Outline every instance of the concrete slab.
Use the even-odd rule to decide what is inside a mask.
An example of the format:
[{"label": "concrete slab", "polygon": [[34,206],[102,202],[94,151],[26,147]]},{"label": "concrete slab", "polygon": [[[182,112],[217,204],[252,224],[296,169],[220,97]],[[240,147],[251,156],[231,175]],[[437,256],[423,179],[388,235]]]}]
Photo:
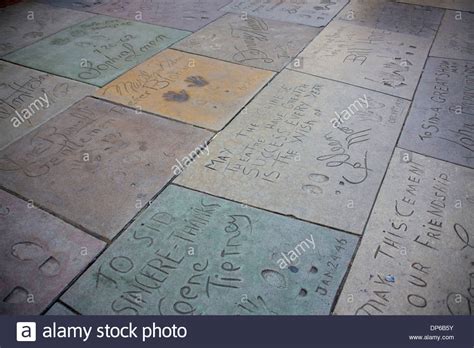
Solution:
[{"label": "concrete slab", "polygon": [[352,235],[252,208],[176,186],[170,185],[159,195],[157,199],[114,243],[80,279],[61,297],[63,301],[82,314],[153,314],[260,315],[329,314],[334,297],[353,253],[358,238]]},{"label": "concrete slab", "polygon": [[137,114],[132,110],[88,97],[79,102],[0,152],[0,182],[6,187],[74,222],[92,232],[110,239],[173,177],[176,159],[180,159],[210,138],[213,133],[147,114]]},{"label": "concrete slab", "polygon": [[47,315],[76,315],[75,313],[70,310],[65,306],[59,302],[57,302],[44,314]]},{"label": "concrete slab", "polygon": [[2,238],[0,244],[0,314],[8,314],[27,315],[40,314],[81,271],[91,262],[106,244],[47,213],[37,208],[32,207],[29,203],[0,190],[0,229],[2,233]]},{"label": "concrete slab", "polygon": [[0,106],[0,149],[4,147],[32,130],[85,96],[94,94],[95,87],[26,68],[6,62],[0,61]]},{"label": "concrete slab", "polygon": [[[408,101],[292,71],[284,70],[221,132],[210,142],[210,156],[200,158],[175,181],[179,184],[219,196],[351,232],[361,234],[373,203],[408,109]],[[336,113],[340,116],[339,122]]]},{"label": "concrete slab", "polygon": [[400,139],[399,146],[403,148],[440,159],[474,168],[474,62],[470,61],[452,60],[440,58],[429,58],[418,88],[415,98]]},{"label": "concrete slab", "polygon": [[322,29],[290,23],[287,23],[248,16],[245,20],[234,14],[227,14],[199,31],[189,36],[173,46],[173,48],[231,62],[274,71],[281,71]]},{"label": "concrete slab", "polygon": [[335,21],[325,28],[292,63],[292,69],[335,80],[382,92],[407,99],[412,98],[426,59],[432,40],[427,38],[376,29],[340,21]]},{"label": "concrete slab", "polygon": [[446,11],[444,18],[432,48],[431,47],[430,56],[459,59],[474,60],[474,14],[465,12],[453,11]]},{"label": "concrete slab", "polygon": [[6,56],[6,60],[40,70],[98,86],[102,86],[136,65],[144,61],[183,37],[187,36],[188,32],[105,16],[97,16],[55,34],[27,47]]},{"label": "concrete slab", "polygon": [[85,20],[93,16],[93,14],[54,7],[49,5],[32,2],[22,2],[17,4],[0,9],[0,30],[2,34],[0,38],[0,56],[3,56],[16,50],[38,41],[52,34],[72,25]]},{"label": "concrete slab", "polygon": [[34,0],[37,2],[45,3],[54,6],[74,9],[82,11],[90,11],[96,7],[109,2],[112,0],[73,0],[75,1],[67,0]]},{"label": "concrete slab", "polygon": [[140,1],[124,0],[119,1],[111,1],[99,6],[95,6],[92,10],[92,12],[138,21],[191,31],[195,31],[203,27],[223,15],[218,9],[230,3],[232,0],[188,0],[184,1],[166,0]]},{"label": "concrete slab", "polygon": [[350,23],[382,30],[387,31],[424,37],[433,39],[436,34],[442,18],[444,14],[444,10],[438,8],[417,6],[399,3],[390,2],[387,0],[353,0],[339,13],[336,19]]},{"label": "concrete slab", "polygon": [[108,84],[97,92],[97,96],[138,109],[158,114],[213,130],[220,130],[267,82],[273,76],[273,72],[238,65],[200,56],[173,50],[165,50]]},{"label": "concrete slab", "polygon": [[258,17],[302,24],[317,27],[321,27],[327,25],[331,20],[348,2],[348,0],[300,0],[296,1],[290,0],[233,0],[233,2],[221,10],[236,13],[244,17],[249,15]]},{"label": "concrete slab", "polygon": [[397,149],[394,155],[380,192],[363,238],[335,309],[335,314],[383,315],[472,315],[474,258],[473,245],[474,216],[472,212],[474,208],[474,171],[434,159]]},{"label": "concrete slab", "polygon": [[470,0],[396,0],[399,2],[418,5],[426,6],[430,6],[449,9],[467,11],[474,11],[474,3]]}]

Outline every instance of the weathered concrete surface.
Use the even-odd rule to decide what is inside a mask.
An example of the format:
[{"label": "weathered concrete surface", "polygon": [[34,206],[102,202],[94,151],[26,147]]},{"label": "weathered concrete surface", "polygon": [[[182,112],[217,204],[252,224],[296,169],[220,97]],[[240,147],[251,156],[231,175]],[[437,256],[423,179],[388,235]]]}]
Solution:
[{"label": "weathered concrete surface", "polygon": [[403,148],[440,159],[474,168],[474,62],[470,61],[452,60],[440,58],[429,58],[418,88],[414,101],[399,141],[399,146]]},{"label": "weathered concrete surface", "polygon": [[6,62],[0,61],[0,101],[0,149],[27,133],[87,95],[91,95],[96,91],[95,87],[19,66]]},{"label": "weathered concrete surface", "polygon": [[474,258],[473,232],[474,228],[474,171],[434,159],[397,149],[392,160],[361,243],[335,310],[335,314],[414,315],[472,315]]},{"label": "weathered concrete surface", "polygon": [[399,3],[390,2],[387,0],[352,0],[338,15],[336,19],[350,23],[382,30],[424,37],[434,39],[439,25],[444,14],[444,10],[438,8],[417,6]]},{"label": "weathered concrete surface", "polygon": [[[216,195],[347,231],[361,234],[373,203],[408,109],[408,101],[304,74],[284,69],[211,143],[209,156],[200,158],[176,180],[179,184]],[[366,99],[367,103],[361,102],[359,98]],[[337,120],[336,111],[341,118]]]},{"label": "weathered concrete surface", "polygon": [[166,0],[142,1],[130,0],[122,0],[120,1],[109,1],[102,5],[96,6],[92,9],[93,12],[123,18],[180,29],[191,31],[197,30],[225,14],[218,9],[232,2],[229,0],[188,0],[184,1]]},{"label": "weathered concrete surface", "polygon": [[75,313],[70,310],[65,306],[59,302],[57,302],[44,314],[47,315],[76,315]]},{"label": "weathered concrete surface", "polygon": [[162,52],[113,81],[96,92],[99,97],[114,101],[137,109],[151,112],[214,130],[220,130],[267,82],[273,76],[273,72],[238,65],[169,49]]},{"label": "weathered concrete surface", "polygon": [[6,56],[5,59],[23,65],[98,86],[102,86],[136,65],[144,61],[173,43],[189,34],[188,32],[105,16],[96,16],[89,19]]},{"label": "weathered concrete surface", "polygon": [[317,27],[321,27],[327,25],[332,18],[348,3],[348,0],[334,0],[330,1],[324,0],[297,0],[299,1],[287,0],[233,0],[233,2],[221,10],[236,13],[244,17],[250,15],[258,17],[302,24]]},{"label": "weathered concrete surface", "polygon": [[446,11],[444,18],[433,46],[430,52],[430,56],[459,59],[474,60],[474,14],[465,12],[453,11]]},{"label": "weathered concrete surface", "polygon": [[93,14],[54,7],[48,5],[31,2],[23,2],[0,9],[0,32],[2,33],[0,37],[0,57],[40,40],[47,36],[93,16]]},{"label": "weathered concrete surface", "polygon": [[0,243],[0,314],[40,314],[59,294],[94,258],[106,244],[87,234],[20,199],[0,190],[0,229],[2,236]]},{"label": "weathered concrete surface", "polygon": [[131,110],[92,98],[86,98],[81,101],[0,152],[0,181],[2,185],[55,212],[93,232],[111,239],[174,175],[172,168],[176,161],[193,150],[212,136],[211,132],[191,127],[144,113],[138,114]]},{"label": "weathered concrete surface", "polygon": [[408,99],[412,99],[430,47],[432,39],[382,30],[348,23],[341,21],[336,21],[328,25],[298,57],[292,65],[292,69],[335,80],[348,83]]},{"label": "weathered concrete surface", "polygon": [[470,0],[396,0],[400,2],[417,5],[426,6],[430,6],[449,9],[467,11],[474,11],[474,3]]},{"label": "weathered concrete surface", "polygon": [[172,47],[181,50],[244,65],[275,71],[280,71],[319,33],[320,29],[312,27],[249,16],[245,19],[235,14],[227,14],[211,24],[177,43]]},{"label": "weathered concrete surface", "polygon": [[55,6],[69,8],[78,10],[83,11],[91,11],[95,8],[109,2],[115,0],[73,0],[75,1],[67,0],[35,0],[35,1]]},{"label": "weathered concrete surface", "polygon": [[171,185],[157,199],[113,244],[97,261],[62,297],[63,301],[82,314],[188,314],[259,315],[328,314],[335,295],[357,243],[357,237],[348,234],[274,214]]}]

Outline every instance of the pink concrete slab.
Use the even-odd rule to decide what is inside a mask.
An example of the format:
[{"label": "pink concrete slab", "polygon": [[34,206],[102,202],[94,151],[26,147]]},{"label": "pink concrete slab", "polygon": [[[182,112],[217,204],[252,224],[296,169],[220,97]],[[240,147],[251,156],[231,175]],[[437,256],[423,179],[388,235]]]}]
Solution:
[{"label": "pink concrete slab", "polygon": [[97,255],[103,248],[105,243],[89,235],[51,215],[12,195],[0,190],[0,229],[1,233],[0,246],[0,314],[40,314],[61,292]]}]

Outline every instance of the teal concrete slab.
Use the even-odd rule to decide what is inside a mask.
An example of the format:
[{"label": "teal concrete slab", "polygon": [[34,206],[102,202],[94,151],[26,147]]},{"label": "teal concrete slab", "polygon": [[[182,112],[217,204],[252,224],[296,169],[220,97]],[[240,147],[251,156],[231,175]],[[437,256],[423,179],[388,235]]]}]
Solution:
[{"label": "teal concrete slab", "polygon": [[0,60],[0,149],[26,134],[87,95],[92,95],[97,88],[89,85],[30,69],[6,62]]},{"label": "teal concrete slab", "polygon": [[177,186],[170,185],[158,197],[96,261],[60,299],[82,314],[122,314],[177,315],[181,314],[206,315],[260,315],[329,314],[334,298],[354,251],[358,238],[352,235],[256,209]]},{"label": "teal concrete slab", "polygon": [[54,33],[85,20],[93,16],[93,14],[66,9],[33,2],[20,2],[20,3],[0,9],[0,56],[3,56],[16,50],[38,41]]},{"label": "teal concrete slab", "polygon": [[73,315],[77,315],[65,306],[59,302],[57,302],[44,314],[47,315],[60,315],[64,316],[65,314],[66,316]]},{"label": "teal concrete slab", "polygon": [[105,243],[91,236],[36,207],[33,203],[22,200],[0,189],[0,229],[1,233],[0,246],[0,314],[19,315],[37,315],[42,313],[60,294],[70,282],[78,276],[94,259],[105,246]]},{"label": "teal concrete slab", "polygon": [[188,32],[105,16],[97,16],[48,37],[34,44],[6,56],[6,60],[39,70],[66,77],[98,86],[102,86],[109,82],[129,69],[144,61],[177,41],[188,35]]},{"label": "teal concrete slab", "polygon": [[223,8],[222,11],[233,12],[245,17],[250,15],[264,18],[296,23],[317,27],[321,27],[327,25],[331,20],[348,2],[348,0],[300,0],[296,1],[292,0],[233,0],[232,3]]},{"label": "teal concrete slab", "polygon": [[92,98],[87,97],[0,151],[0,182],[2,186],[63,217],[90,232],[111,239],[118,233],[177,172],[174,166],[186,156],[192,156],[197,148],[204,146],[213,133],[208,131]]},{"label": "teal concrete slab", "polygon": [[253,67],[275,71],[280,71],[297,56],[300,51],[320,32],[318,28],[249,16],[245,20],[234,14],[227,14],[204,28],[175,44],[173,48],[235,63]]},{"label": "teal concrete slab", "polygon": [[402,148],[447,161],[474,168],[474,61],[469,61],[429,57],[416,93],[415,98],[400,138],[398,146]]}]

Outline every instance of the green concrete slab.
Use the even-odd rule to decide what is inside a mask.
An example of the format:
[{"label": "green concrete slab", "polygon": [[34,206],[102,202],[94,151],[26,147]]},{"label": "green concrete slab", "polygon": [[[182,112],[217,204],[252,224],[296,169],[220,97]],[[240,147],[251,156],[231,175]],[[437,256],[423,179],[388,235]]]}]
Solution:
[{"label": "green concrete slab", "polygon": [[150,314],[176,315],[181,314],[258,315],[329,314],[334,297],[353,254],[358,238],[352,235],[256,209],[177,186],[170,185],[158,197],[60,299],[82,314]]},{"label": "green concrete slab", "polygon": [[188,32],[179,30],[105,16],[96,16],[83,22],[68,28],[31,45],[6,56],[6,60],[39,70],[70,78],[98,86],[103,86],[129,69],[144,61],[189,34]]}]

